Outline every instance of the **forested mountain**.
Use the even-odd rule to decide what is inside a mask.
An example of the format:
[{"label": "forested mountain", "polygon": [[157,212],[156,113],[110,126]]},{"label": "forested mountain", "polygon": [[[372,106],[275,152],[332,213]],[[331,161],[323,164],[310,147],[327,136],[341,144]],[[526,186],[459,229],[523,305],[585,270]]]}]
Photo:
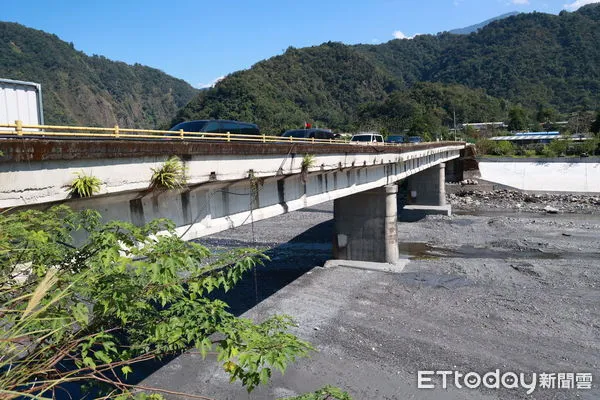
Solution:
[{"label": "forested mountain", "polygon": [[490,19],[484,21],[480,23],[463,28],[454,29],[449,31],[449,33],[456,34],[468,34],[473,33],[484,27],[492,22],[506,18],[511,16],[518,15],[520,12],[509,12]]},{"label": "forested mountain", "polygon": [[248,70],[231,74],[211,89],[203,92],[179,113],[174,122],[190,119],[215,118],[227,118],[248,121],[258,121],[261,127],[271,131],[301,126],[307,120],[338,127],[348,127],[353,121],[353,115],[359,105],[370,101],[383,100],[387,94],[398,87],[393,77],[364,55],[345,45],[331,42],[317,47],[298,49],[290,47],[283,56],[279,56],[258,63]]},{"label": "forested mountain", "polygon": [[398,133],[407,132],[411,134],[424,136],[428,139],[433,139],[438,135],[447,130],[443,128],[453,126],[455,117],[460,121],[466,122],[481,121],[499,121],[508,113],[508,103],[504,100],[488,96],[483,89],[470,89],[461,85],[446,85],[438,83],[420,82],[406,90],[393,92],[384,102],[373,102],[361,105],[357,112],[357,126],[364,129],[375,129],[387,133]]},{"label": "forested mountain", "polygon": [[[490,104],[505,98],[502,117],[506,117],[509,106],[520,104],[533,115],[540,109],[550,108],[563,113],[581,109],[594,109],[600,106],[600,37],[600,5],[587,5],[572,13],[564,11],[557,15],[537,13],[521,14],[493,22],[469,36],[444,33],[436,35],[420,35],[411,40],[393,40],[384,44],[347,46],[339,43],[326,43],[320,46],[300,49],[291,48],[283,54],[257,64],[250,69],[229,75],[213,88],[202,93],[178,114],[174,121],[197,118],[233,118],[256,122],[271,133],[307,120],[338,129],[353,129],[381,114],[373,102],[385,108],[385,102],[395,90],[406,91],[420,82],[435,82],[437,93],[467,92],[462,85],[495,98]],[[459,115],[458,108],[465,108],[465,104],[456,104],[457,97],[453,95],[458,122],[473,122],[496,114],[490,111],[468,120],[466,115]],[[440,122],[445,121],[451,111],[446,103]],[[426,103],[411,99],[426,108]]]},{"label": "forested mountain", "polygon": [[169,123],[177,111],[199,92],[182,80],[174,78],[158,70],[137,64],[132,66],[121,62],[115,62],[99,56],[89,56],[74,49],[73,45],[60,40],[57,36],[25,27],[15,23],[0,22],[0,78],[29,81],[42,84],[45,123],[50,124],[68,124],[102,126],[111,126],[115,124],[125,127],[135,127],[152,128]]},{"label": "forested mountain", "polygon": [[[444,33],[437,36],[416,37],[412,42],[395,40],[378,46],[359,46],[360,50],[376,58],[379,64],[410,85],[418,81],[429,81],[447,83],[458,83],[474,88],[484,88],[491,95],[504,98],[532,107],[547,105],[565,112],[577,107],[591,108],[600,105],[600,39],[600,6],[595,4],[584,7],[573,13],[563,11],[559,16],[539,13],[521,14],[494,22],[475,33],[468,35],[455,35]],[[428,62],[406,65],[415,53],[427,58]]]}]

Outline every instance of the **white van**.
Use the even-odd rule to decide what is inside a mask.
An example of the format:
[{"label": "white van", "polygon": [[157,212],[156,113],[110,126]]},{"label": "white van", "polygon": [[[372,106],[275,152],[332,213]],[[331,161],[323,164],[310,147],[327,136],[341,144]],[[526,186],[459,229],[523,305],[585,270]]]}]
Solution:
[{"label": "white van", "polygon": [[360,133],[353,136],[350,141],[351,144],[361,144],[380,145],[384,145],[384,140],[382,134],[372,133]]}]

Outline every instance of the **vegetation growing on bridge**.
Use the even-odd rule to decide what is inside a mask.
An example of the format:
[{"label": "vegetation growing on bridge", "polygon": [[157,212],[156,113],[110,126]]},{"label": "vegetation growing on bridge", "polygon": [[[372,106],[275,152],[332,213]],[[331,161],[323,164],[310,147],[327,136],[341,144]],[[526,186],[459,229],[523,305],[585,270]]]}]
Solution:
[{"label": "vegetation growing on bridge", "polygon": [[98,178],[93,176],[87,175],[83,172],[79,172],[81,173],[76,173],[77,176],[74,180],[70,186],[70,193],[72,197],[81,197],[79,198],[89,197],[99,192],[102,181]]},{"label": "vegetation growing on bridge", "polygon": [[153,190],[155,188],[164,189],[174,189],[183,188],[187,181],[186,174],[186,169],[184,164],[178,156],[171,156],[166,162],[161,165],[161,167],[152,169],[153,173],[150,186]]},{"label": "vegetation growing on bridge", "polygon": [[[313,347],[287,332],[294,322],[287,316],[274,316],[258,324],[230,314],[225,303],[210,295],[217,290],[227,291],[241,279],[244,273],[262,264],[267,256],[254,249],[239,249],[214,257],[200,244],[183,241],[174,234],[174,225],[166,220],[157,220],[141,227],[114,221],[103,225],[96,211],[73,212],[63,205],[45,212],[33,210],[12,214],[0,214],[0,367],[0,398],[41,395],[51,399],[63,384],[84,382],[97,384],[95,395],[133,397],[141,389],[130,380],[138,362],[178,354],[194,346],[203,356],[214,352],[233,380],[239,380],[249,390],[268,381],[274,369],[283,372],[290,362],[309,353]],[[80,243],[72,241],[72,234],[77,231],[87,232],[87,239]],[[171,235],[155,235],[166,229]],[[137,398],[148,398],[143,393]]]},{"label": "vegetation growing on bridge", "polygon": [[311,154],[305,154],[303,157],[301,164],[301,179],[303,183],[306,183],[307,178],[309,169],[314,166],[315,162],[315,155]]}]

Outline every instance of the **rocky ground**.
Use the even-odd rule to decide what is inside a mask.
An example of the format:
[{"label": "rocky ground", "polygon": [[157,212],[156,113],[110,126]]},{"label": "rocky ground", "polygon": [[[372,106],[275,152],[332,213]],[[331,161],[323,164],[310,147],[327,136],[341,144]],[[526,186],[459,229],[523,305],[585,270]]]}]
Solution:
[{"label": "rocky ground", "polygon": [[520,191],[504,189],[498,190],[491,190],[489,185],[470,185],[462,186],[457,190],[455,185],[451,185],[447,197],[449,202],[457,208],[465,211],[476,210],[509,210],[531,212],[535,212],[600,214],[600,195],[566,194],[550,194],[528,193]]},{"label": "rocky ground", "polygon": [[[333,231],[331,203],[270,219],[203,239],[204,243],[214,248],[251,245],[268,248],[273,261],[249,277],[227,298],[236,313],[259,320],[275,313],[290,314],[298,323],[296,334],[314,344],[318,350],[311,358],[298,361],[282,376],[276,373],[269,384],[249,394],[237,384],[229,384],[226,376],[214,360],[203,360],[191,353],[176,358],[147,378],[142,384],[221,399],[273,399],[305,392],[329,384],[345,388],[356,399],[599,399],[600,395],[600,221],[597,196],[541,196],[487,191],[448,195],[457,210],[478,215],[430,216],[415,223],[398,223],[400,249],[407,264],[400,274],[341,267],[321,268],[330,256]],[[441,388],[441,379],[435,379],[436,389],[417,389],[417,370],[442,370],[485,373],[497,369],[503,372],[530,373],[592,373],[592,389],[545,389],[538,387],[529,396],[524,389],[460,389],[451,384],[447,390]],[[548,205],[560,209],[557,215],[541,210]]]}]

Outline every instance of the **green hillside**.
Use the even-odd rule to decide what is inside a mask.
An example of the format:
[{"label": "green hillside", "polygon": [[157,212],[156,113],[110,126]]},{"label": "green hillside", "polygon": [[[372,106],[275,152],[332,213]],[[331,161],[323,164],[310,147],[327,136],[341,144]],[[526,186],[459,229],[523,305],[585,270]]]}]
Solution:
[{"label": "green hillside", "polygon": [[446,33],[435,36],[417,37],[414,41],[396,40],[377,46],[358,46],[363,53],[372,55],[382,67],[411,84],[417,81],[426,81],[461,84],[474,88],[484,88],[491,95],[504,98],[534,108],[540,105],[549,105],[566,113],[577,107],[591,108],[599,105],[600,92],[600,42],[600,5],[589,5],[574,13],[562,12],[559,16],[539,13],[521,14],[494,22],[474,34],[458,36]]},{"label": "green hillside", "polygon": [[409,89],[401,91],[394,91],[384,102],[373,102],[361,105],[358,109],[356,123],[358,128],[370,130],[374,129],[384,132],[397,134],[407,132],[413,135],[421,135],[428,139],[433,139],[440,134],[447,133],[449,127],[453,126],[455,115],[458,121],[468,122],[479,121],[499,121],[508,113],[506,101],[487,95],[483,89],[471,89],[461,85],[446,85],[437,83],[423,82],[416,84]]},{"label": "green hillside", "polygon": [[373,61],[351,48],[342,44],[329,42],[320,46],[301,49],[289,48],[284,54],[258,63],[248,70],[237,72],[228,76],[214,88],[203,92],[178,114],[174,122],[190,119],[213,118],[225,118],[249,121],[257,121],[262,129],[273,132],[291,127],[297,127],[307,121],[338,127],[340,129],[349,128],[354,121],[353,115],[358,106],[367,102],[385,99],[386,95],[398,87],[398,83],[387,71],[375,65]]},{"label": "green hillside", "polygon": [[154,128],[168,123],[179,109],[199,92],[184,81],[172,77],[158,70],[136,64],[132,66],[124,63],[111,61],[103,57],[95,56],[91,57],[74,49],[73,45],[60,40],[57,36],[12,23],[0,22],[0,78],[30,81],[42,84],[45,122],[49,124],[68,124],[102,126],[111,126],[115,124],[126,127]]},{"label": "green hillside", "polygon": [[[433,82],[439,85],[429,88],[442,97],[434,101],[440,123],[448,125],[448,116],[456,111],[458,122],[471,122],[488,119],[506,119],[510,107],[522,105],[532,117],[539,109],[553,109],[561,113],[584,109],[594,109],[600,106],[600,35],[600,5],[589,5],[573,13],[563,12],[559,15],[537,13],[521,14],[494,22],[470,35],[441,34],[418,36],[411,40],[393,40],[384,44],[349,46],[337,43],[326,43],[320,46],[300,49],[291,48],[284,54],[256,64],[251,69],[231,74],[212,89],[202,93],[180,112],[174,120],[201,118],[231,118],[256,122],[268,131],[274,132],[309,121],[341,130],[355,129],[365,124],[389,125],[389,105],[403,96],[419,106],[414,109],[430,108],[432,103],[419,98],[414,92],[390,95],[398,90],[405,92],[421,82]],[[468,98],[486,98],[481,107]],[[397,126],[402,114],[399,110],[393,125]],[[411,123],[405,121],[400,125],[405,127]]]}]

